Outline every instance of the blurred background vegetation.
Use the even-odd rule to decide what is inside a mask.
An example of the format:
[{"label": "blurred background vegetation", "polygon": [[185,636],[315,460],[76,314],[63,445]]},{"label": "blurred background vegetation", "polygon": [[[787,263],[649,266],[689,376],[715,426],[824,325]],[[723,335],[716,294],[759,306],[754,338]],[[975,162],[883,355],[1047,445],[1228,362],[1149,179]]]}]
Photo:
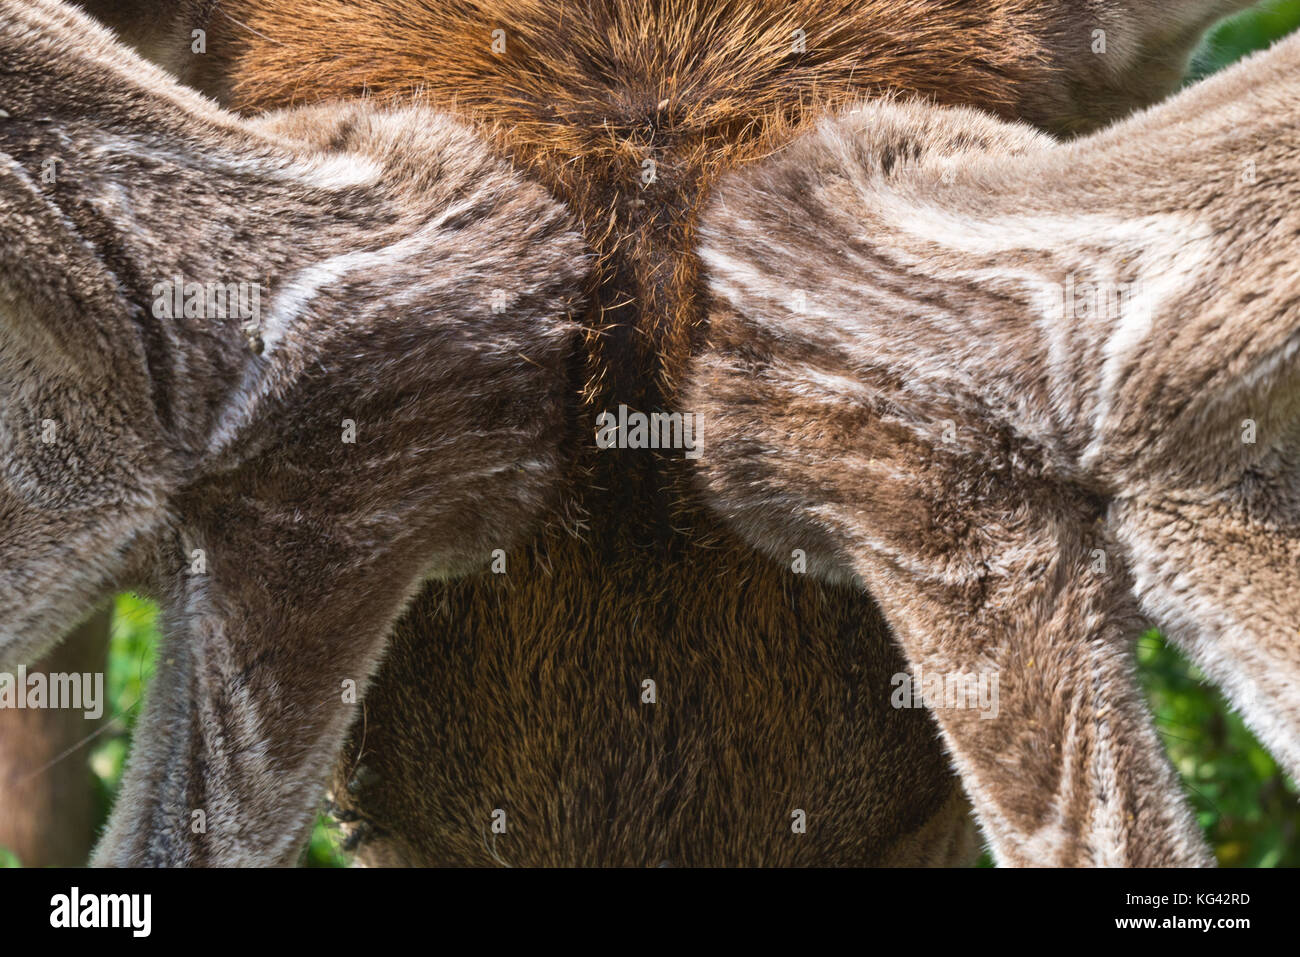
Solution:
[{"label": "blurred background vegetation", "polygon": [[1300,27],[1300,0],[1275,0],[1262,4],[1225,22],[1209,35],[1193,59],[1188,80],[1194,82],[1235,62],[1253,51],[1267,47],[1276,40]]},{"label": "blurred background vegetation", "polygon": [[[1300,803],[1296,789],[1202,674],[1153,632],[1139,640],[1138,661],[1163,741],[1182,778],[1199,820],[1222,865],[1261,867],[1300,866]],[[159,643],[154,606],[130,595],[117,600],[106,683],[109,700],[105,713],[118,716],[95,741],[89,757],[96,783],[101,817],[106,818],[118,784],[144,689],[153,670],[154,655]],[[1300,27],[1300,0],[1275,0],[1223,24],[1209,37],[1194,59],[1188,82],[1196,81]],[[323,817],[318,822],[303,861],[309,866],[333,867],[347,864],[336,827]],[[0,866],[14,866],[20,863],[0,847]]]}]

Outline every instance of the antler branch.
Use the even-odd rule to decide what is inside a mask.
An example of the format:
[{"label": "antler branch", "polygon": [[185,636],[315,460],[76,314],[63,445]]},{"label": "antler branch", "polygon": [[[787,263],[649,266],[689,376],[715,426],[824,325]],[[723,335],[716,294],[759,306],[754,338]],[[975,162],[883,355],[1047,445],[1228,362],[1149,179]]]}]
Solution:
[{"label": "antler branch", "polygon": [[[1185,864],[1207,860],[1140,703],[1128,651],[1142,612],[1173,629],[1293,767],[1300,715],[1297,577],[1300,556],[1295,343],[1300,341],[1294,242],[1300,231],[1300,132],[1293,105],[1300,90],[1300,40],[1292,40],[1159,108],[1070,146],[968,112],[878,103],[840,118],[722,187],[702,230],[713,307],[710,349],[700,358],[692,399],[710,427],[704,479],[717,508],[761,546],[784,557],[802,547],[821,574],[856,576],[879,600],[914,668],[997,675],[1005,702],[996,718],[940,710],[938,719],[992,843],[1004,862]],[[1243,447],[1241,420],[1253,413],[1261,434]]]}]

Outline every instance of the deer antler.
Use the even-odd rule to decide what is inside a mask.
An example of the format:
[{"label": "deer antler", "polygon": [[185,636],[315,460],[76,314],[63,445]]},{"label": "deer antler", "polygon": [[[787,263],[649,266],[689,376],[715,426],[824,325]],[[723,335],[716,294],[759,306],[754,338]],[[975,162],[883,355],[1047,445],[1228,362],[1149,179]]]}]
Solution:
[{"label": "deer antler", "polygon": [[163,599],[166,640],[121,797],[97,860],[107,864],[288,863],[294,860],[357,698],[381,652],[388,629],[423,577],[473,565],[524,532],[552,495],[563,446],[572,325],[567,316],[583,274],[584,252],[559,205],[492,157],[467,130],[422,109],[382,112],[362,105],[322,107],[248,123],[219,110],[121,46],[86,17],[50,1],[0,1],[0,344],[0,443],[0,660],[31,658],[113,589],[137,584]]},{"label": "deer antler", "polygon": [[879,102],[839,118],[721,186],[701,231],[713,305],[710,346],[698,361],[689,405],[705,417],[704,481],[714,506],[757,544],[786,560],[798,548],[821,575],[856,577],[880,602],[913,668],[994,679],[1001,694],[996,716],[956,707],[936,711],[946,741],[1000,863],[1181,865],[1209,861],[1135,685],[1130,645],[1146,615],[1162,625],[1210,672],[1292,772],[1300,771],[1300,413],[1300,278],[1294,251],[1300,231],[1300,39],[1294,39],[1153,110],[1070,146],[966,111]]}]

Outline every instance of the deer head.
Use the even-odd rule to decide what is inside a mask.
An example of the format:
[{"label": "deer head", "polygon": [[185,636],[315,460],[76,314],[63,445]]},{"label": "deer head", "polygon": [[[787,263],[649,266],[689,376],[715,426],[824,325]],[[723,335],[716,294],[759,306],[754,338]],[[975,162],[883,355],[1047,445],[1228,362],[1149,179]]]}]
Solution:
[{"label": "deer head", "polygon": [[[562,485],[592,477],[569,461],[590,443],[584,402],[612,383],[692,410],[705,423],[704,457],[688,466],[704,507],[768,554],[805,550],[816,575],[875,595],[910,663],[930,670],[998,674],[1002,698],[997,718],[940,710],[946,744],[1002,863],[1200,863],[1207,859],[1130,675],[1129,640],[1148,618],[1167,626],[1215,676],[1294,769],[1295,696],[1296,426],[1293,278],[1295,42],[1114,128],[1063,145],[1039,130],[1078,135],[1171,92],[1202,29],[1242,1],[951,4],[885,0],[853,4],[696,3],[650,13],[640,3],[572,4],[564,31],[543,6],[504,4],[520,56],[464,56],[485,10],[409,4],[180,3],[143,40],[176,75],[235,109],[311,104],[250,119],[228,112],[131,53],[86,17],[53,0],[0,0],[0,662],[30,659],[117,588],[138,587],[163,600],[167,638],[122,795],[97,860],[111,865],[292,862],[333,757],[394,621],[423,579],[476,567],[547,520]],[[186,59],[164,35],[198,21],[210,26],[211,55]],[[648,128],[666,183],[645,192],[636,139]],[[601,325],[580,331],[570,312],[592,287]],[[151,3],[135,0],[130,22],[149,24]],[[438,30],[399,28],[414,16],[436,18]],[[649,349],[651,375],[624,364]]]}]

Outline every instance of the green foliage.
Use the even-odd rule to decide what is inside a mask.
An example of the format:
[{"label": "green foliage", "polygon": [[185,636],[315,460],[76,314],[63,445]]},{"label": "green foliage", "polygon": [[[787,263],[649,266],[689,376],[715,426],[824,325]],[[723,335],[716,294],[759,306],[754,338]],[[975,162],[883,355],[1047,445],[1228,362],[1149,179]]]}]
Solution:
[{"label": "green foliage", "polygon": [[131,594],[117,597],[114,609],[105,682],[108,700],[105,726],[90,753],[90,763],[96,783],[98,809],[106,817],[120,780],[129,746],[130,735],[139,714],[144,689],[153,672],[157,649],[160,641],[156,626],[157,608],[150,603]]},{"label": "green foliage", "polygon": [[324,814],[319,814],[310,841],[302,862],[307,867],[346,867],[349,862],[349,856],[342,848],[341,836],[338,824]]},{"label": "green foliage", "polygon": [[1221,865],[1263,867],[1300,865],[1300,802],[1294,782],[1289,782],[1267,751],[1262,748],[1217,692],[1206,684],[1203,675],[1163,641],[1155,631],[1139,640],[1138,661],[1160,734],[1190,796],[1191,802]]},{"label": "green foliage", "polygon": [[1189,74],[1189,82],[1194,82],[1238,60],[1252,52],[1267,47],[1276,40],[1300,27],[1300,0],[1273,0],[1227,21],[1211,33],[1195,56]]}]

